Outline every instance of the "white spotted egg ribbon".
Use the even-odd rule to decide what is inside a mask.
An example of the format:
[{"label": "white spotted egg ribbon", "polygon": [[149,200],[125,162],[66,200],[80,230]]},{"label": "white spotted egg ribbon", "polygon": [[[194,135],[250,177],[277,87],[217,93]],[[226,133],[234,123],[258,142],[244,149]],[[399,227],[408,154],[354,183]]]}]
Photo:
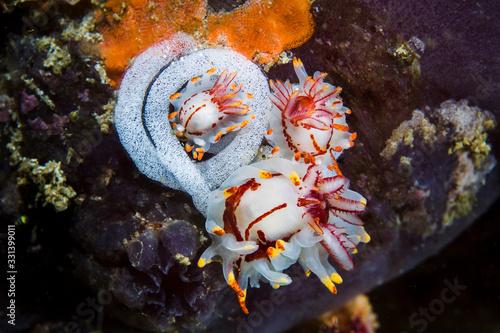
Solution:
[{"label": "white spotted egg ribbon", "polygon": [[[199,49],[200,45],[191,37],[185,34],[179,33],[152,46],[138,56],[131,67],[126,71],[120,86],[115,113],[115,126],[122,144],[139,170],[148,177],[168,187],[184,191],[191,195],[198,210],[206,215],[209,193],[216,188],[231,174],[240,167],[250,163],[257,154],[267,128],[266,112],[270,111],[269,90],[267,79],[259,67],[237,52],[223,48],[211,48]],[[236,72],[235,84],[243,84],[242,91],[252,94],[254,98],[245,101],[255,117],[228,142],[222,143],[218,148],[214,147],[215,155],[207,160],[193,162],[176,136],[172,132],[168,118],[171,103],[170,96],[180,90],[186,82],[215,67],[218,74],[227,69],[229,73]]]}]

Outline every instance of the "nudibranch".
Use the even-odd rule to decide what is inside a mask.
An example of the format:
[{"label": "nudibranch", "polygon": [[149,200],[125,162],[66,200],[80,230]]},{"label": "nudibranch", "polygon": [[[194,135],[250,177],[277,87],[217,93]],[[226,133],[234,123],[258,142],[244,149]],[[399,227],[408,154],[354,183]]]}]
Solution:
[{"label": "nudibranch", "polygon": [[237,293],[240,306],[244,312],[248,313],[245,302],[248,285],[259,288],[259,280],[268,281],[274,289],[291,283],[291,278],[282,271],[298,261],[308,276],[312,271],[332,293],[336,293],[335,283],[341,283],[342,279],[335,269],[328,261],[328,256],[332,257],[340,267],[346,270],[353,268],[351,255],[356,252],[356,245],[360,242],[368,242],[370,238],[362,226],[362,222],[356,214],[364,212],[366,201],[361,195],[349,189],[349,180],[333,172],[331,177],[324,177],[320,165],[301,163],[276,157],[243,167],[234,173],[216,190],[210,195],[206,228],[214,242],[200,257],[198,264],[201,268],[214,257],[218,257],[222,260],[223,274],[229,286]]},{"label": "nudibranch", "polygon": [[335,165],[335,159],[343,150],[352,146],[357,133],[348,133],[349,128],[345,119],[350,110],[344,106],[339,96],[341,89],[323,81],[327,73],[316,72],[313,77],[308,75],[301,61],[294,58],[293,63],[295,72],[299,80],[298,84],[291,84],[288,80],[284,83],[270,80],[270,85],[273,92],[270,98],[274,106],[273,110],[269,115],[269,119],[271,128],[268,132],[268,138],[275,147],[273,151],[280,156],[298,161],[302,159],[306,164],[322,161],[332,170]]},{"label": "nudibranch", "polygon": [[250,110],[245,101],[254,97],[250,92],[242,93],[242,84],[237,85],[233,82],[238,72],[229,73],[225,69],[220,75],[216,75],[217,68],[211,68],[200,77],[195,77],[188,81],[185,88],[180,92],[174,93],[170,97],[174,110],[169,116],[172,127],[178,137],[188,140],[184,144],[185,150],[192,153],[194,159],[201,160],[210,147],[210,143],[217,143],[223,135],[242,128],[255,116],[247,116]]},{"label": "nudibranch", "polygon": [[[137,57],[122,79],[118,93],[118,100],[114,112],[116,129],[122,144],[139,170],[148,177],[170,188],[185,191],[191,196],[196,207],[202,214],[206,215],[209,193],[220,185],[236,169],[251,162],[258,152],[268,126],[266,114],[271,108],[268,81],[260,68],[241,54],[225,48],[202,48],[194,38],[181,32],[145,50]],[[211,158],[202,158],[210,145]],[[172,124],[176,124],[176,131],[172,131]]]}]

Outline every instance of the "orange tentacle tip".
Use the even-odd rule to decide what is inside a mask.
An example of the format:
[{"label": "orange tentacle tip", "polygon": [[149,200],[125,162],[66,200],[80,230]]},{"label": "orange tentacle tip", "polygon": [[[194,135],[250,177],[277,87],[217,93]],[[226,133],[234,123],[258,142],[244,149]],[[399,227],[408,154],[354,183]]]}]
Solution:
[{"label": "orange tentacle tip", "polygon": [[230,105],[228,105],[229,108],[233,108],[241,106],[244,103],[242,102],[244,101],[238,100],[236,101]]},{"label": "orange tentacle tip", "polygon": [[301,152],[296,152],[294,156],[295,161],[299,161],[301,157]]},{"label": "orange tentacle tip", "polygon": [[275,249],[277,248],[272,247],[268,247],[266,251],[266,253],[269,257],[270,258],[274,258],[279,255],[279,252]]},{"label": "orange tentacle tip", "polygon": [[248,124],[249,120],[246,120],[241,123],[240,124],[240,128],[243,128]]},{"label": "orange tentacle tip", "polygon": [[233,186],[233,187],[228,188],[224,190],[223,191],[224,197],[227,198],[231,196],[237,192],[238,188],[237,186]]},{"label": "orange tentacle tip", "polygon": [[301,183],[301,182],[300,178],[296,172],[291,172],[293,173],[290,173],[289,177],[292,182],[293,182],[295,186],[299,186]]},{"label": "orange tentacle tip", "polygon": [[212,68],[206,71],[206,73],[210,75],[211,75],[218,69],[214,68]]},{"label": "orange tentacle tip", "polygon": [[261,170],[259,173],[259,177],[263,179],[269,179],[273,177],[271,173],[266,171]]},{"label": "orange tentacle tip", "polygon": [[275,147],[271,150],[271,154],[273,155],[277,153],[278,151],[279,153],[280,148],[279,147]]},{"label": "orange tentacle tip", "polygon": [[311,162],[311,158],[310,154],[306,153],[304,155],[304,163],[306,164],[310,164]]},{"label": "orange tentacle tip", "polygon": [[228,94],[222,97],[222,99],[228,99],[233,97],[236,96],[236,93],[233,92],[233,93]]},{"label": "orange tentacle tip", "polygon": [[266,135],[272,135],[273,131],[273,129],[269,129],[266,133]]},{"label": "orange tentacle tip", "polygon": [[295,67],[299,66],[303,66],[303,64],[301,60],[296,58],[295,56],[293,59],[293,64]]},{"label": "orange tentacle tip", "polygon": [[[173,112],[168,115],[168,119],[171,120],[176,116],[178,116],[176,115],[180,112]],[[176,125],[178,124],[173,123]]]},{"label": "orange tentacle tip", "polygon": [[322,279],[321,277],[321,282],[326,286],[331,293],[336,294],[337,292],[337,290],[334,284],[330,278],[328,277],[323,277]]},{"label": "orange tentacle tip", "polygon": [[212,231],[215,235],[220,236],[221,236],[225,235],[225,231],[221,228],[219,227],[215,227]]},{"label": "orange tentacle tip", "polygon": [[234,130],[239,127],[239,125],[236,125],[226,128],[226,133],[228,133],[232,131],[233,130]]},{"label": "orange tentacle tip", "polygon": [[247,308],[245,303],[246,297],[246,290],[243,290],[243,296],[238,295],[238,300],[240,307],[245,314],[249,314],[249,312]]},{"label": "orange tentacle tip", "polygon": [[180,93],[176,93],[172,94],[169,98],[171,101],[176,99],[182,96],[182,94]]},{"label": "orange tentacle tip", "polygon": [[197,264],[199,268],[201,268],[205,266],[206,264],[206,263],[205,259],[201,258],[200,258]]},{"label": "orange tentacle tip", "polygon": [[330,279],[335,283],[340,284],[344,281],[343,280],[339,274],[337,273],[332,273],[330,277]]},{"label": "orange tentacle tip", "polygon": [[335,130],[336,129],[340,131],[344,131],[347,132],[349,129],[350,128],[346,125],[334,124],[332,124],[332,126]]},{"label": "orange tentacle tip", "polygon": [[223,133],[221,130],[220,133],[219,131],[215,137],[214,136],[214,141],[217,142],[218,142],[223,134]]}]

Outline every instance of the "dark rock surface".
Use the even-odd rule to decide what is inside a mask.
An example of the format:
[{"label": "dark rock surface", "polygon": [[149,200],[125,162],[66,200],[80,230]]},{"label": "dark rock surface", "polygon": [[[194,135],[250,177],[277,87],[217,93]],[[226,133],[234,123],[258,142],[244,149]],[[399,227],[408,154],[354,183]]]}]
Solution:
[{"label": "dark rock surface", "polygon": [[[287,271],[295,282],[275,291],[267,285],[248,291],[248,317],[241,312],[235,295],[225,283],[219,263],[212,263],[201,269],[194,264],[209,243],[202,216],[194,209],[188,195],[162,187],[139,174],[119,143],[110,118],[114,99],[113,90],[106,82],[93,40],[95,28],[83,28],[82,12],[89,13],[91,4],[82,0],[74,7],[59,1],[57,8],[36,3],[6,4],[0,17],[10,24],[1,27],[3,44],[0,66],[0,219],[3,225],[16,223],[16,245],[18,270],[17,319],[19,324],[14,328],[1,321],[1,332],[134,331],[131,326],[149,330],[267,332],[284,331],[327,310],[338,308],[350,298],[391,280],[443,248],[492,206],[499,196],[500,181],[498,167],[493,167],[500,150],[500,136],[495,125],[500,103],[499,6],[498,2],[448,1],[316,1],[312,7],[316,28],[312,39],[292,52],[304,62],[307,72],[328,72],[327,81],[342,87],[344,102],[353,112],[346,120],[358,136],[353,147],[339,158],[339,167],[351,181],[351,187],[368,198],[367,212],[362,218],[373,241],[360,247],[351,272],[339,272],[344,281],[333,296],[313,275],[307,278],[296,264]],[[291,64],[276,65],[267,73],[270,79],[295,79]],[[22,18],[45,14],[48,22],[24,30]],[[5,228],[2,232],[1,258],[6,258]],[[232,2],[225,1],[216,8],[229,11]],[[0,306],[5,309],[8,299],[2,291]],[[463,262],[475,261],[462,252]],[[479,267],[488,274],[495,268]]]}]

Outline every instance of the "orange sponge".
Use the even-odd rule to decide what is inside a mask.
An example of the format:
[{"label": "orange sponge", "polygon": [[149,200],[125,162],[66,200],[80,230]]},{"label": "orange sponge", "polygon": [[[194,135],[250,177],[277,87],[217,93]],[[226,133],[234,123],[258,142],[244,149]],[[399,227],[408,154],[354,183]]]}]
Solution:
[{"label": "orange sponge", "polygon": [[310,11],[311,2],[307,0],[280,0],[266,1],[250,0],[240,7],[228,13],[214,14],[208,16],[206,28],[207,32],[207,41],[212,44],[222,44],[230,47],[251,59],[255,57],[257,53],[265,53],[260,55],[259,61],[266,62],[274,58],[284,50],[299,46],[309,39],[313,33],[314,25]]},{"label": "orange sponge", "polygon": [[108,75],[116,84],[120,79],[123,72],[127,66],[129,60],[136,56],[148,47],[158,41],[166,38],[180,30],[193,35],[206,15],[206,0],[157,0],[153,2],[145,0],[110,0],[106,5],[105,17],[109,23],[101,30],[103,41],[100,46],[101,55],[105,60],[105,64]]},{"label": "orange sponge", "polygon": [[180,31],[196,36],[203,42],[227,46],[258,62],[264,63],[277,58],[281,51],[299,46],[310,38],[313,32],[314,24],[310,10],[311,0],[249,0],[243,5],[228,13],[208,13],[206,0],[108,0],[102,17],[108,22],[101,26],[103,41],[100,45],[101,55],[105,60],[106,70],[114,85],[118,84],[123,73],[131,59],[156,42],[168,38],[173,34]]}]

